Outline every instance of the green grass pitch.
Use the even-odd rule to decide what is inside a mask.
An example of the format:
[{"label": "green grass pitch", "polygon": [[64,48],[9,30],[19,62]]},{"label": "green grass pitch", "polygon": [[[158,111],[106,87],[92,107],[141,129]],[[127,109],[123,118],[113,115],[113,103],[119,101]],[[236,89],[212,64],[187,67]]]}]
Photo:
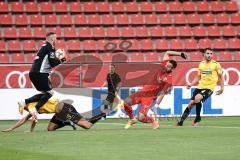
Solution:
[{"label": "green grass pitch", "polygon": [[[48,121],[44,120],[40,121],[34,133],[28,133],[24,132],[31,126],[29,122],[22,127],[10,133],[0,133],[0,160],[156,160],[210,160],[214,159],[219,160],[235,160],[240,159],[240,117],[216,117],[214,118],[202,118],[202,122],[197,127],[190,127],[191,120],[187,120],[184,126],[176,128],[172,126],[176,120],[166,119],[160,119],[160,128],[156,130],[152,129],[151,125],[147,124],[138,123],[128,130],[122,129],[127,120],[117,119],[110,119],[98,122],[91,130],[84,130],[80,128],[73,132],[69,126],[55,132],[47,132],[46,129]],[[2,130],[12,125],[15,121],[0,121],[0,129]]]}]

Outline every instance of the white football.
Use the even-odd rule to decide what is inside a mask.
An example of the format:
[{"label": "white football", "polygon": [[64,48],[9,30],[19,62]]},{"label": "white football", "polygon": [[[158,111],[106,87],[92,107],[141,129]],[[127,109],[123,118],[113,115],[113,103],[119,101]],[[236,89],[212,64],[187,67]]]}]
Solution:
[{"label": "white football", "polygon": [[65,51],[62,49],[57,49],[55,52],[55,56],[57,59],[61,59],[65,57]]}]

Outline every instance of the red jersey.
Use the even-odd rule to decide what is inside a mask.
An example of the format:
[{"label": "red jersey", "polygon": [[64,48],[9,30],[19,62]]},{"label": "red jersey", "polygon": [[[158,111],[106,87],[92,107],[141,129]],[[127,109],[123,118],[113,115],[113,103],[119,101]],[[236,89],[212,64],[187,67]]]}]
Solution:
[{"label": "red jersey", "polygon": [[[164,72],[164,69],[168,61],[163,61],[161,65],[160,63],[159,69],[155,74],[148,82],[146,85],[144,85],[141,91],[142,91],[146,94],[151,97],[156,97],[160,91],[166,92],[168,91],[166,90],[172,86],[172,75],[173,74]],[[163,91],[164,87],[166,89]]]}]

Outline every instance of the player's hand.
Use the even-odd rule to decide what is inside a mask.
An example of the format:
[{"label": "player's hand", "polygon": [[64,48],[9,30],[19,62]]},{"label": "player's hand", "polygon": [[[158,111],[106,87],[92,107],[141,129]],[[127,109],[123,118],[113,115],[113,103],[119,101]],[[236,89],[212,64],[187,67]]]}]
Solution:
[{"label": "player's hand", "polygon": [[181,52],[181,56],[183,59],[187,59],[187,55],[185,53]]},{"label": "player's hand", "polygon": [[64,56],[64,58],[60,59],[61,63],[65,62],[67,60]]},{"label": "player's hand", "polygon": [[185,87],[188,89],[190,89],[192,87],[191,84],[189,84]]},{"label": "player's hand", "polygon": [[219,95],[223,93],[223,89],[221,89],[217,91],[216,94],[217,95]]},{"label": "player's hand", "polygon": [[38,122],[37,117],[37,111],[35,107],[30,110],[29,111],[32,116],[32,122],[33,120],[36,124]]}]

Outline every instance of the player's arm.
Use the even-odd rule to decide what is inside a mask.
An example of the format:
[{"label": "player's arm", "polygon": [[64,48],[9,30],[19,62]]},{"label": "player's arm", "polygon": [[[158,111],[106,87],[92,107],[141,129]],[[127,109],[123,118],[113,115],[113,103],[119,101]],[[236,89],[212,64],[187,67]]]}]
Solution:
[{"label": "player's arm", "polygon": [[23,118],[19,120],[16,124],[9,128],[2,131],[3,132],[10,132],[23,125],[26,121],[32,117],[32,116],[30,113],[28,114]]},{"label": "player's arm", "polygon": [[219,63],[217,73],[218,73],[220,84],[220,90],[217,91],[216,95],[219,95],[223,93],[224,89],[224,83],[223,72],[220,65]]},{"label": "player's arm", "polygon": [[108,83],[106,80],[101,87],[105,87],[109,84]]},{"label": "player's arm", "polygon": [[187,55],[186,54],[182,52],[172,51],[168,51],[164,54],[163,59],[163,61],[171,59],[170,58],[170,56],[180,56],[184,59],[187,59]]},{"label": "player's arm", "polygon": [[46,49],[46,54],[48,54],[48,59],[51,67],[54,67],[66,61],[66,58],[64,57],[60,59],[59,59],[55,57],[55,53],[53,54],[52,54],[50,49]]},{"label": "player's arm", "polygon": [[33,132],[35,127],[37,123],[36,121],[32,121],[30,129],[30,132]]},{"label": "player's arm", "polygon": [[197,85],[199,82],[201,78],[200,74],[199,76],[198,74],[190,84],[187,84],[187,89],[189,89],[193,86]]}]

